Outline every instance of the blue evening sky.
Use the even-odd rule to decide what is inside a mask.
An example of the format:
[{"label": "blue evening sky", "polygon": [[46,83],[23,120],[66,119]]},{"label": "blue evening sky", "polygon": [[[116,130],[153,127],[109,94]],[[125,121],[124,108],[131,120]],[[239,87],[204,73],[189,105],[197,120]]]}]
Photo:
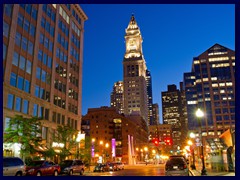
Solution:
[{"label": "blue evening sky", "polygon": [[143,38],[143,52],[148,70],[150,70],[152,77],[153,103],[158,103],[159,107],[159,116],[161,124],[162,122],[162,113],[161,92],[167,91],[167,86],[171,84],[176,84],[179,89],[179,82],[183,80],[183,72],[191,72],[192,59],[205,51],[216,43],[217,43],[235,51],[235,13],[234,4],[200,4],[196,5],[186,4],[80,4],[89,19],[85,22],[84,33],[83,66],[82,105],[82,114],[86,115],[88,108],[97,108],[103,106],[110,106],[110,95],[112,91],[113,85],[116,81],[123,80],[123,59],[125,51],[125,42],[124,35],[132,14],[134,14]]}]

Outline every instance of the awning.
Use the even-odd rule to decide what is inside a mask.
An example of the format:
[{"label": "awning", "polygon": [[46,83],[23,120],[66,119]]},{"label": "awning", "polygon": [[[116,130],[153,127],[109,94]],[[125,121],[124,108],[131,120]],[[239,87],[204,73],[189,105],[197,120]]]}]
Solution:
[{"label": "awning", "polygon": [[224,143],[223,139],[219,138],[209,138],[205,140],[208,142],[208,143],[212,151],[213,150],[220,150],[227,149],[228,146]]}]

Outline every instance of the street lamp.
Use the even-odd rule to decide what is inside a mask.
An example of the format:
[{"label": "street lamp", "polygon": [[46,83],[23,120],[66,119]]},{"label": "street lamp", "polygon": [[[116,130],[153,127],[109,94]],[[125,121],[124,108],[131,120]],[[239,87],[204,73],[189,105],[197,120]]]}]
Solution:
[{"label": "street lamp", "polygon": [[[189,146],[191,147],[192,155],[192,163],[191,167],[194,171],[196,169],[195,162],[195,156],[193,143]],[[190,134],[190,138],[194,139],[195,137],[195,135],[192,131]]]},{"label": "street lamp", "polygon": [[204,115],[203,111],[200,111],[202,110],[198,108],[197,112],[196,110],[196,115],[198,119],[200,126],[200,130],[201,144],[201,153],[202,167],[201,175],[207,175],[206,171],[207,172],[205,168],[204,157],[203,143],[202,132],[202,123],[200,121],[201,119]]},{"label": "street lamp", "polygon": [[92,143],[91,147],[92,145],[91,150],[91,156],[93,160],[92,160],[94,164],[95,151],[94,142],[95,144],[95,138],[92,138],[92,142],[91,140]]}]

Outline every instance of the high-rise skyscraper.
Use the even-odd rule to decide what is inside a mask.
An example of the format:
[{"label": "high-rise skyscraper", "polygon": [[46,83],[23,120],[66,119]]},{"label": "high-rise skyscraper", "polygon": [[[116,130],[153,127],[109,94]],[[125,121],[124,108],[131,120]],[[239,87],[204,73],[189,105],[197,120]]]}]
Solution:
[{"label": "high-rise skyscraper", "polygon": [[146,71],[147,69],[146,64],[142,50],[142,42],[143,42],[140,30],[136,22],[134,15],[132,15],[131,19],[126,30],[125,29],[126,35],[125,33],[126,50],[123,61],[123,69],[124,97],[124,114],[127,115],[133,114],[137,114],[143,117],[148,125],[148,101],[147,94]]},{"label": "high-rise skyscraper", "polygon": [[43,118],[42,123],[42,139],[46,142],[46,146],[50,146],[52,142],[52,136],[57,125],[67,125],[80,131],[82,111],[82,77],[83,49],[84,23],[87,19],[87,16],[78,4],[3,4],[3,98],[3,121],[4,129],[8,127],[8,122],[10,118],[17,114],[26,117],[38,116]]},{"label": "high-rise skyscraper", "polygon": [[119,82],[115,82],[113,88],[113,90],[111,94],[111,107],[115,107],[119,114],[120,114],[124,113],[123,100],[123,90],[124,92],[123,82],[121,81],[117,81]]},{"label": "high-rise skyscraper", "polygon": [[156,125],[160,124],[159,119],[159,105],[156,103],[152,105],[153,113],[152,118],[153,116],[153,124],[151,125]]},{"label": "high-rise skyscraper", "polygon": [[177,146],[179,146],[182,144],[181,139],[181,123],[180,119],[181,115],[181,96],[180,92],[177,88],[176,85],[172,84],[174,85],[168,85],[168,90],[164,92],[160,93],[162,94],[162,110],[163,124],[171,124],[172,126],[173,147],[176,151],[177,150]]},{"label": "high-rise skyscraper", "polygon": [[153,118],[153,105],[152,90],[152,81],[151,74],[149,70],[146,70],[146,74],[147,90],[148,106],[148,125],[154,125]]},{"label": "high-rise skyscraper", "polygon": [[184,86],[186,93],[187,108],[188,122],[188,128],[191,130],[195,130],[199,125],[195,112],[199,108],[204,112],[204,116],[201,120],[202,131],[203,131],[202,135],[207,138],[215,138],[217,137],[226,130],[230,129],[235,130],[235,52],[230,49],[218,44],[215,44],[197,57],[193,58],[192,71],[188,73],[184,73]]}]

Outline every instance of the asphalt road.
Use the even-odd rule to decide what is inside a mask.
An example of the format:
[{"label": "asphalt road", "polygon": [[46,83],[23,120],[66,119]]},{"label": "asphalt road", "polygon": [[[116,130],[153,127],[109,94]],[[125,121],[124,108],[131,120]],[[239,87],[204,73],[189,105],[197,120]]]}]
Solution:
[{"label": "asphalt road", "polygon": [[87,172],[83,175],[86,176],[165,176],[164,164],[154,165],[147,165],[144,164],[140,165],[125,165],[125,169],[124,170],[109,172]]}]

